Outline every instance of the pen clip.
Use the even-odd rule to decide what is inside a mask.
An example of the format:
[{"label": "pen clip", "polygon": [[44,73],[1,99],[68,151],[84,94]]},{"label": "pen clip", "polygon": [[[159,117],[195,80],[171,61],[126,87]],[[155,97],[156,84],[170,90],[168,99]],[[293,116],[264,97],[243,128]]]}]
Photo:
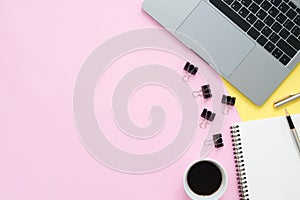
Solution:
[{"label": "pen clip", "polygon": [[274,105],[283,101],[294,96],[296,94],[291,94],[275,101],[274,104]]}]

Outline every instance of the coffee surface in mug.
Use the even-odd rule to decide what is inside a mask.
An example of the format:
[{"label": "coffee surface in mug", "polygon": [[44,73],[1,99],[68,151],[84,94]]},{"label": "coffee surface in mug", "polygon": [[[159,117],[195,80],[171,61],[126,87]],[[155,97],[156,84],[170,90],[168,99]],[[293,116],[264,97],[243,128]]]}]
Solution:
[{"label": "coffee surface in mug", "polygon": [[214,164],[208,161],[202,161],[193,165],[188,172],[187,177],[187,182],[191,190],[195,193],[199,195],[210,195],[217,191],[219,188],[221,184],[222,180],[222,175],[220,169]]}]

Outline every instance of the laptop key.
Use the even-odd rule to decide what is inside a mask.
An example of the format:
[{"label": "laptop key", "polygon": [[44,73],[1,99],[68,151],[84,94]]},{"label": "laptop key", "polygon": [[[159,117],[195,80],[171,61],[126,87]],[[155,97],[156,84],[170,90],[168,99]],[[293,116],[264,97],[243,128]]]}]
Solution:
[{"label": "laptop key", "polygon": [[267,43],[264,47],[267,51],[271,53],[275,47],[274,43],[273,45],[270,41],[268,42]]},{"label": "laptop key", "polygon": [[272,53],[272,54],[275,58],[279,59],[280,57],[283,53],[280,49],[276,48]]},{"label": "laptop key", "polygon": [[275,21],[271,16],[267,16],[264,20],[264,23],[268,25],[269,26],[271,26]]},{"label": "laptop key", "polygon": [[269,36],[272,32],[272,31],[269,27],[265,26],[262,30],[261,32],[265,37],[269,37]]},{"label": "laptop key", "polygon": [[266,0],[261,4],[262,9],[265,9],[263,10],[268,11],[271,7],[272,5]]},{"label": "laptop key", "polygon": [[267,39],[267,38],[262,35],[261,34],[257,40],[258,43],[262,46],[264,46],[268,40]]},{"label": "laptop key", "polygon": [[256,15],[259,19],[263,20],[267,15],[267,13],[261,9],[260,9]]},{"label": "laptop key", "polygon": [[239,14],[243,17],[245,18],[250,12],[251,11],[247,10],[244,6],[241,10],[240,8]]},{"label": "laptop key", "polygon": [[272,33],[269,38],[271,42],[272,41],[275,45],[277,42],[280,38],[276,33]]},{"label": "laptop key", "polygon": [[297,14],[294,10],[290,9],[289,10],[286,14],[288,18],[289,17],[292,21],[294,19]]},{"label": "laptop key", "polygon": [[294,20],[295,23],[299,26],[300,26],[300,14],[299,16],[298,14]]},{"label": "laptop key", "polygon": [[277,22],[276,22],[272,25],[271,29],[272,27],[272,30],[276,32],[277,34],[282,28],[282,26]]},{"label": "laptop key", "polygon": [[254,26],[257,30],[261,31],[264,26],[264,23],[260,20],[258,19],[254,25]]},{"label": "laptop key", "polygon": [[276,20],[282,24],[286,21],[287,17],[281,13],[276,17]]},{"label": "laptop key", "polygon": [[283,1],[279,0],[270,0],[270,1],[273,5],[277,7],[278,5],[279,7],[279,4]]},{"label": "laptop key", "polygon": [[251,4],[252,0],[241,0],[241,3],[246,7],[247,7]]},{"label": "laptop key", "polygon": [[281,12],[286,13],[288,11],[289,7],[288,5],[283,2],[282,2],[278,8]]},{"label": "laptop key", "polygon": [[292,30],[291,32],[297,37],[300,35],[300,30],[296,25]]},{"label": "laptop key", "polygon": [[250,24],[247,22],[230,8],[224,3],[220,0],[210,0],[211,3],[225,15],[230,19],[245,32],[250,28]]},{"label": "laptop key", "polygon": [[288,21],[287,19],[283,25],[287,30],[291,30],[294,26],[295,24],[291,21],[288,19]]},{"label": "laptop key", "polygon": [[251,12],[247,17],[246,20],[251,24],[253,24],[257,19],[256,15],[255,17]]},{"label": "laptop key", "polygon": [[300,13],[300,8],[297,8],[296,10],[299,15]]},{"label": "laptop key", "polygon": [[294,9],[298,8],[297,7],[294,3],[290,1],[288,4],[290,6]]},{"label": "laptop key", "polygon": [[231,6],[235,11],[238,11],[242,6],[238,1],[234,1]]},{"label": "laptop key", "polygon": [[263,1],[264,0],[254,0],[259,6]]},{"label": "laptop key", "polygon": [[255,14],[259,9],[259,6],[254,2],[250,5],[249,9],[251,12]]},{"label": "laptop key", "polygon": [[297,53],[296,50],[295,50],[287,43],[282,39],[280,39],[277,44],[278,47],[286,54],[290,57],[293,58],[296,53]]},{"label": "laptop key", "polygon": [[288,43],[298,51],[300,50],[300,41],[292,35],[290,35],[287,40]]},{"label": "laptop key", "polygon": [[257,39],[260,34],[255,28],[251,27],[248,32],[248,33],[255,41]]},{"label": "laptop key", "polygon": [[280,59],[279,61],[284,65],[286,65],[290,62],[290,58],[284,54]]},{"label": "laptop key", "polygon": [[280,10],[278,10],[273,6],[268,12],[272,17],[276,17],[278,15],[279,11]]},{"label": "laptop key", "polygon": [[290,34],[289,31],[284,28],[279,32],[279,35],[284,39],[286,39],[289,35]]},{"label": "laptop key", "polygon": [[223,1],[229,5],[235,0],[225,0]]}]

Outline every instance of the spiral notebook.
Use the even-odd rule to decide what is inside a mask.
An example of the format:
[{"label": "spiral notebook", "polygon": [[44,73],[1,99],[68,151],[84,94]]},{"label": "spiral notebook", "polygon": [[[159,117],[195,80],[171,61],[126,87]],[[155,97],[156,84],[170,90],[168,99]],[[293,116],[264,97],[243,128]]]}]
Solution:
[{"label": "spiral notebook", "polygon": [[[234,155],[236,162],[236,167],[241,199],[246,200],[264,200],[268,199],[275,200],[296,200],[300,199],[300,154],[297,148],[296,144],[285,117],[276,117],[267,119],[252,121],[237,123],[231,127],[232,131]],[[295,115],[291,115],[298,133],[300,132],[300,114]]]}]

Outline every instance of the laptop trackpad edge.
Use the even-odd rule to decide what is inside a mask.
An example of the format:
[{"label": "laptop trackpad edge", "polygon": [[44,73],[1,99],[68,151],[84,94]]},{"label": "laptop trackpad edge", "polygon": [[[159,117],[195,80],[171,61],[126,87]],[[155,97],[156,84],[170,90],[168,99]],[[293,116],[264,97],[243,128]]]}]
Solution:
[{"label": "laptop trackpad edge", "polygon": [[[219,71],[228,77],[250,52],[255,45],[249,38],[213,8],[206,2],[202,1],[177,30],[177,36],[185,42],[192,49],[211,64]],[[184,35],[192,38],[193,42],[185,37],[179,35]],[[202,54],[206,51],[206,55]]]}]

